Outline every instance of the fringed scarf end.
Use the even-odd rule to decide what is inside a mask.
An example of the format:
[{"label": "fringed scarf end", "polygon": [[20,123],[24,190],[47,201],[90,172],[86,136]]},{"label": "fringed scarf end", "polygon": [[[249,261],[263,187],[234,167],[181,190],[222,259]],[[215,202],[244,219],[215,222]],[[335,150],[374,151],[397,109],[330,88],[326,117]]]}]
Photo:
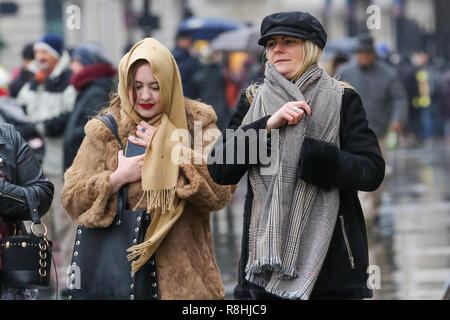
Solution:
[{"label": "fringed scarf end", "polygon": [[162,215],[167,212],[174,210],[174,201],[176,193],[176,187],[170,189],[154,190],[145,190],[141,198],[136,205],[133,210],[137,210],[138,207],[141,203],[145,196],[147,199],[147,212],[150,212],[152,209],[161,208]]},{"label": "fringed scarf end", "polygon": [[130,272],[134,275],[150,258],[152,254],[147,249],[151,247],[153,245],[153,241],[149,240],[147,241],[142,243],[131,247],[127,249],[127,252],[131,252],[127,255],[128,262],[137,258],[137,260],[133,261],[132,264],[132,272]]}]

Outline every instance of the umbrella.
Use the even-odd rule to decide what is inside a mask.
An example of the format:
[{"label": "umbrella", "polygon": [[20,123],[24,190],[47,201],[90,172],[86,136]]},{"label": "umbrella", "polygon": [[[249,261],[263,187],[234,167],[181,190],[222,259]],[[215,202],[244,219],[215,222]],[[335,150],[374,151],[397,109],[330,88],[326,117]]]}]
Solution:
[{"label": "umbrella", "polygon": [[221,34],[211,42],[211,49],[216,50],[233,52],[234,51],[245,51],[258,52],[262,50],[262,47],[258,45],[257,41],[260,38],[259,29],[254,27],[250,28],[241,28],[234,30],[225,32]]},{"label": "umbrella", "polygon": [[237,22],[231,20],[214,18],[190,18],[182,22],[178,30],[181,31],[186,31],[190,32],[195,40],[206,40],[210,41],[221,33],[227,31],[245,27],[245,24]]},{"label": "umbrella", "polygon": [[355,37],[346,37],[348,38],[344,38],[332,40],[328,41],[325,46],[323,52],[325,61],[327,58],[332,57],[339,53],[349,57],[351,56],[358,43],[358,39]]}]

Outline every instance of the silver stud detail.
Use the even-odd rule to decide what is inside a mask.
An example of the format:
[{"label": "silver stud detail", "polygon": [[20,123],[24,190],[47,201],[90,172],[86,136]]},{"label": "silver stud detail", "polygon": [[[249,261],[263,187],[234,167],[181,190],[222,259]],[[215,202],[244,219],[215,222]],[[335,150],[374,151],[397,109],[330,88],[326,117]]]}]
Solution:
[{"label": "silver stud detail", "polygon": [[135,228],[135,232],[138,232],[139,230],[139,228]]},{"label": "silver stud detail", "polygon": [[81,242],[77,240],[76,243],[76,245],[79,245],[80,243]]},{"label": "silver stud detail", "polygon": [[130,299],[133,300],[134,300],[134,295],[130,295]]},{"label": "silver stud detail", "polygon": [[137,217],[137,221],[140,221],[141,219],[141,217]]},{"label": "silver stud detail", "polygon": [[78,254],[78,252],[76,250],[74,253],[74,256],[77,256]]},{"label": "silver stud detail", "polygon": [[156,283],[152,283],[152,287],[154,287],[154,288],[158,285]]},{"label": "silver stud detail", "polygon": [[68,297],[68,300],[71,300],[72,298],[72,296],[70,294]]},{"label": "silver stud detail", "polygon": [[158,297],[157,293],[156,295],[155,293],[153,296],[154,299],[157,299]]},{"label": "silver stud detail", "polygon": [[151,272],[151,276],[154,277],[156,276],[156,273],[155,272]]},{"label": "silver stud detail", "polygon": [[155,265],[155,261],[153,260],[152,259],[150,263],[153,267]]},{"label": "silver stud detail", "polygon": [[133,239],[133,240],[134,245],[137,241],[137,239]]},{"label": "silver stud detail", "polygon": [[119,225],[121,224],[121,220],[118,220],[116,224]]},{"label": "silver stud detail", "polygon": [[82,233],[82,230],[80,228],[77,233],[80,234]]},{"label": "silver stud detail", "polygon": [[131,284],[130,287],[132,290],[134,288],[134,284]]}]

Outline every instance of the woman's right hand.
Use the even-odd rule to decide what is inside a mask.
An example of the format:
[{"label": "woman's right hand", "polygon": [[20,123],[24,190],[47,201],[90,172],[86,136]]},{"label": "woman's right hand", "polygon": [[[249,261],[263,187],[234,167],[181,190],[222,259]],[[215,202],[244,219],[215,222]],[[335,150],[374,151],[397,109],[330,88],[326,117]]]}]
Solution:
[{"label": "woman's right hand", "polygon": [[133,157],[124,157],[122,149],[118,153],[118,166],[116,170],[110,175],[110,186],[111,184],[110,193],[111,195],[119,191],[119,190],[124,184],[131,183],[141,180],[141,173],[145,154]]},{"label": "woman's right hand", "polygon": [[303,117],[305,112],[309,115],[311,115],[311,109],[305,101],[293,101],[287,103],[268,119],[266,126],[267,131],[270,132],[270,130],[278,128],[282,126],[287,123],[289,125],[294,125],[298,123]]}]

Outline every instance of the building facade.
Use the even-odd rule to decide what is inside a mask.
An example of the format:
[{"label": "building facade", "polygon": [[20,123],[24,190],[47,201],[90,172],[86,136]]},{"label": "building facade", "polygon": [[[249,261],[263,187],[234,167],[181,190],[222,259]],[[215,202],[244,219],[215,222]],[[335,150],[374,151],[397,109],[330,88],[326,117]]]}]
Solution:
[{"label": "building facade", "polygon": [[[423,35],[436,35],[440,29],[446,28],[449,34],[448,21],[449,2],[445,0],[323,0],[316,1],[296,0],[128,0],[15,0],[20,9],[14,16],[0,16],[0,35],[6,45],[0,52],[0,63],[10,70],[20,64],[20,51],[26,43],[35,41],[46,32],[60,33],[64,38],[66,45],[72,48],[87,41],[96,41],[103,45],[109,58],[116,64],[127,46],[147,36],[153,36],[172,49],[177,28],[186,15],[192,14],[197,17],[213,17],[230,19],[250,25],[258,26],[264,16],[274,12],[296,10],[307,11],[319,18],[325,26],[330,39],[337,39],[355,34],[368,28],[377,41],[382,41],[392,48],[413,46],[415,48],[424,46]],[[158,27],[144,28],[141,23],[146,10],[148,16],[157,17]],[[439,52],[447,50],[441,41],[434,41]],[[442,39],[443,36],[435,36],[430,38]],[[73,21],[80,21],[77,26]]]}]

